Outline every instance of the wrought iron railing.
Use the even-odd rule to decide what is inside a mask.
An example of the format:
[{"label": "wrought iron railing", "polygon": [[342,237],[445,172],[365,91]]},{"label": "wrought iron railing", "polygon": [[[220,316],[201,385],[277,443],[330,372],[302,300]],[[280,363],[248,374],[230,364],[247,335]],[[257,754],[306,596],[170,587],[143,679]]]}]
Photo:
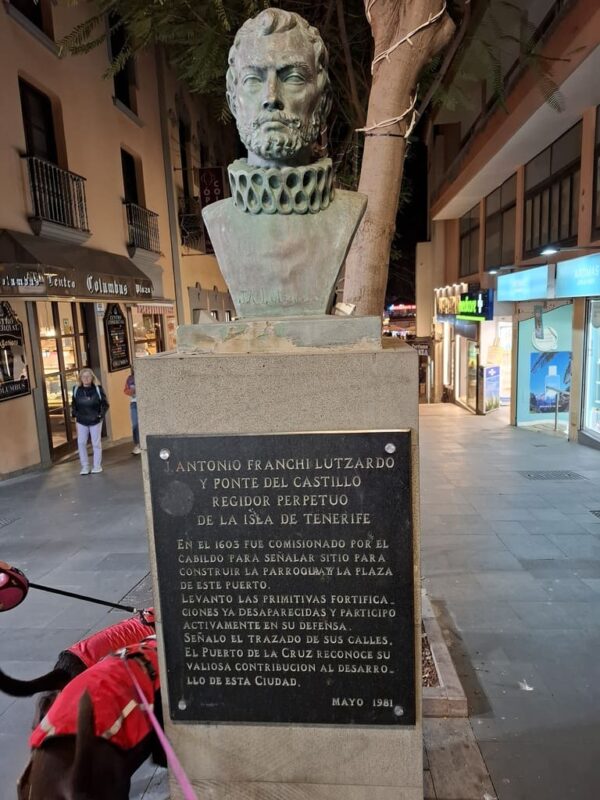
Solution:
[{"label": "wrought iron railing", "polygon": [[126,202],[125,205],[127,220],[129,241],[128,245],[156,253],[160,253],[160,247],[158,223],[158,214],[131,202]]},{"label": "wrought iron railing", "polygon": [[196,199],[180,197],[178,214],[181,240],[181,244],[185,247],[198,251],[204,252],[205,248],[205,242],[203,222],[202,222],[200,205]]},{"label": "wrought iron railing", "polygon": [[56,165],[43,159],[32,156],[26,156],[27,161],[34,217],[85,232],[89,232],[85,190],[85,178],[76,174],[60,168]]}]

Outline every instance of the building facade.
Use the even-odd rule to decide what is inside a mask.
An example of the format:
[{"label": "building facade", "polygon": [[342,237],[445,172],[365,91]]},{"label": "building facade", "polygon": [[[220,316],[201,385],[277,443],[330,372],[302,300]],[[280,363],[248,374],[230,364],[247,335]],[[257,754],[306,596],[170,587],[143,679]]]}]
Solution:
[{"label": "building facade", "polygon": [[110,442],[131,437],[128,402],[122,388],[136,357],[174,348],[177,324],[206,312],[208,318],[225,319],[234,309],[201,227],[199,198],[203,171],[211,178],[205,203],[219,198],[226,188],[221,168],[207,166],[223,156],[203,146],[202,108],[177,83],[159,51],[141,54],[113,78],[101,77],[125,44],[119,27],[112,30],[105,44],[84,56],[60,58],[57,42],[85,19],[90,9],[57,5],[50,0],[13,0],[0,7],[0,120],[0,182],[4,195],[0,211],[0,478],[58,461],[75,448],[75,433],[68,406],[80,367],[91,366],[104,386],[110,403],[104,434]]},{"label": "building facade", "polygon": [[[557,427],[573,439],[594,443],[600,441],[599,341],[600,331],[600,84],[595,78],[600,67],[600,5],[582,0],[533,0],[518,7],[493,1],[489,4],[474,4],[468,45],[446,75],[446,89],[464,94],[468,102],[435,113],[428,128],[430,240],[417,246],[417,335],[434,337],[434,399],[452,400],[480,414],[509,403],[512,424]],[[503,103],[495,97],[490,79],[473,80],[466,66],[475,49],[493,30],[505,32],[499,67],[506,92]]]}]

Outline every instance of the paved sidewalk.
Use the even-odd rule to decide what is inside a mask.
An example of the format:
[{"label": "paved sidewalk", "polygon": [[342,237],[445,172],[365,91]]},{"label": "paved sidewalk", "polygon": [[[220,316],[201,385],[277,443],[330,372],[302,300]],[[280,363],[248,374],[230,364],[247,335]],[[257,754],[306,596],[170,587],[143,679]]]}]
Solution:
[{"label": "paved sidewalk", "polygon": [[[104,473],[80,477],[78,462],[62,464],[50,470],[0,483],[0,559],[20,567],[33,582],[118,601],[143,579],[149,569],[145,529],[140,460],[131,454],[131,444],[108,449],[104,454]],[[33,677],[51,669],[59,651],[81,637],[127,616],[100,606],[32,589],[24,603],[15,609],[0,615],[0,665],[8,674],[25,678]],[[0,693],[0,800],[13,800],[16,781],[28,760],[27,742],[33,714],[33,700],[13,699]],[[162,773],[146,763],[135,775],[131,797],[147,800],[166,800],[168,792]]]},{"label": "paved sidewalk", "polygon": [[[503,411],[481,418],[449,405],[421,407],[422,572],[424,585],[437,611],[468,698],[470,721],[499,800],[596,800],[600,795],[600,521],[591,511],[600,509],[600,452],[541,433],[507,427]],[[532,480],[519,473],[527,471],[573,471],[583,477],[577,480]]]},{"label": "paved sidewalk", "polygon": [[[509,428],[500,411],[482,419],[447,404],[421,407],[422,527],[423,583],[438,613],[469,699],[470,721],[499,800],[596,800],[600,783],[600,520],[590,512],[600,509],[600,453],[545,434]],[[31,580],[112,599],[146,594],[147,582],[138,587],[148,570],[140,464],[125,445],[107,451],[102,475],[80,477],[75,462],[0,484],[0,558],[22,567]],[[0,665],[8,672],[28,678],[50,668],[59,650],[77,638],[123,616],[96,606],[32,590],[22,607],[0,616]],[[0,797],[12,799],[14,782],[26,763],[32,701],[0,697]],[[169,796],[163,773],[146,766],[135,775],[133,798],[164,800]],[[485,800],[476,781],[466,792],[431,769],[436,800]],[[536,481],[518,474],[528,470],[570,470],[583,476],[580,480]],[[461,767],[463,732],[458,731],[455,750],[447,749],[448,774]],[[432,740],[445,742],[433,724]]]}]

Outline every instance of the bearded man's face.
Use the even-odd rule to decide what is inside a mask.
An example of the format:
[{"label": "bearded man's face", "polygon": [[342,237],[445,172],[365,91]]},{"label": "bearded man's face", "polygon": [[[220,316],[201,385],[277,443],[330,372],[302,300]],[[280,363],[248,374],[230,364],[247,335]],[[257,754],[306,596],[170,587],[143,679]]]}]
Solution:
[{"label": "bearded man's face", "polygon": [[314,47],[297,27],[288,31],[246,39],[240,47],[236,60],[237,84],[232,104],[241,140],[248,149],[248,163],[261,166],[307,165],[312,159],[312,147],[320,132],[322,91],[319,87]]}]

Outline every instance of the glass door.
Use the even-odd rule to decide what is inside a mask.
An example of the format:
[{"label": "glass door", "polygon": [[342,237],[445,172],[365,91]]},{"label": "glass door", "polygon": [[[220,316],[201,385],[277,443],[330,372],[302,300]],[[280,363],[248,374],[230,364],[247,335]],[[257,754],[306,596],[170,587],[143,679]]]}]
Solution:
[{"label": "glass door", "polygon": [[478,353],[479,349],[477,342],[471,340],[467,340],[467,371],[466,404],[472,411],[476,412],[477,408]]},{"label": "glass door", "polygon": [[585,382],[583,416],[583,430],[595,438],[600,439],[600,299],[595,299],[588,302],[585,363]]},{"label": "glass door", "polygon": [[457,343],[456,352],[456,380],[455,384],[456,398],[460,403],[476,413],[477,406],[477,375],[479,347],[477,342],[458,335],[456,338]]},{"label": "glass door", "polygon": [[80,305],[72,302],[57,302],[44,301],[36,303],[39,326],[49,438],[52,455],[59,456],[76,445],[76,431],[75,424],[70,415],[70,405],[73,388],[76,384],[79,370],[88,364],[88,340],[84,316]]}]

